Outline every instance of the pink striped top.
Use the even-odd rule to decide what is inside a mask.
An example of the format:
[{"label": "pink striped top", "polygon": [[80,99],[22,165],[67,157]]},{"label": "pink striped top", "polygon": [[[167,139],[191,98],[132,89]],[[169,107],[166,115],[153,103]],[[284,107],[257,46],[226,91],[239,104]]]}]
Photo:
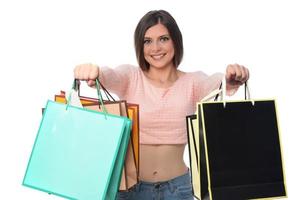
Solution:
[{"label": "pink striped top", "polygon": [[209,76],[200,71],[186,73],[178,78],[174,84],[168,88],[158,88],[151,84],[140,68],[130,65],[121,65],[113,69],[106,67],[100,67],[100,80],[106,88],[117,95],[121,99],[127,100],[127,102],[139,104],[140,132],[140,144],[183,144],[187,143],[186,123],[186,116],[195,113],[196,109],[196,103],[220,85],[223,74],[217,73]]}]

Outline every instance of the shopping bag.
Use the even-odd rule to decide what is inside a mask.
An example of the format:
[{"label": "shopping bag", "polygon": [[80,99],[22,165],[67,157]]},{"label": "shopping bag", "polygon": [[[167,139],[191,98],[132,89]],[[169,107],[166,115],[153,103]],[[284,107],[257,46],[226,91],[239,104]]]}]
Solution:
[{"label": "shopping bag", "polygon": [[125,117],[108,114],[106,111],[103,113],[56,102],[49,100],[46,105],[25,174],[22,185],[70,199],[115,199],[119,185],[126,152],[130,136],[131,120]]},{"label": "shopping bag", "polygon": [[[193,193],[196,198],[201,199],[201,193],[200,186],[205,186],[201,183],[199,182],[205,180],[205,178],[200,179],[200,165],[199,144],[200,140],[199,139],[199,135],[197,127],[197,115],[190,115],[186,117],[187,132],[188,142],[188,148],[189,154],[188,152],[189,157],[190,165],[191,176]],[[202,173],[202,177],[204,174],[206,173]]]},{"label": "shopping bag", "polygon": [[[119,190],[123,191],[127,190],[133,186],[138,182],[139,164],[138,154],[139,150],[139,142],[138,119],[138,104],[130,104],[126,103],[123,99],[122,101],[107,101],[103,104],[107,109],[109,113],[113,113],[117,115],[123,116],[127,116],[128,118],[132,120],[132,127],[131,136],[128,145],[123,171],[120,185]],[[82,104],[84,108],[90,109],[102,112],[102,110],[97,103],[90,103]]]},{"label": "shopping bag", "polygon": [[187,116],[187,124],[190,161],[192,176],[194,196],[199,199],[224,200],[256,199],[274,197],[286,197],[286,190],[279,131],[276,103],[274,99],[260,100],[224,101],[226,81],[223,80],[222,101],[204,102],[197,103],[197,115]]},{"label": "shopping bag", "polygon": [[[132,121],[132,129],[131,136],[128,147],[125,162],[125,183],[126,183],[125,187],[120,187],[120,190],[127,190],[133,186],[138,183],[139,177],[139,108],[138,104],[128,103],[127,104],[128,112],[128,116]],[[124,179],[122,179],[121,182],[124,182]]]},{"label": "shopping bag", "polygon": [[[114,114],[116,115],[125,116],[132,120],[132,128],[131,135],[128,146],[120,185],[119,190],[121,191],[125,191],[132,187],[138,182],[139,166],[139,108],[138,104],[128,103],[124,100],[116,101],[103,85],[99,83],[106,96],[107,100],[103,101],[105,107],[108,113]],[[101,112],[103,111],[101,107],[99,107],[98,99],[93,98],[80,95],[80,99],[81,102],[84,108],[95,110]],[[59,95],[55,95],[55,101],[66,103],[66,93],[62,90]],[[79,94],[80,94],[80,88],[78,85],[77,89]]]},{"label": "shopping bag", "polygon": [[136,164],[137,167],[138,173],[139,171],[139,159],[140,155],[139,154],[140,150],[139,141],[139,105],[137,104],[131,103],[127,103],[128,111],[128,116],[132,121],[132,130],[131,139],[133,144],[134,160]]}]

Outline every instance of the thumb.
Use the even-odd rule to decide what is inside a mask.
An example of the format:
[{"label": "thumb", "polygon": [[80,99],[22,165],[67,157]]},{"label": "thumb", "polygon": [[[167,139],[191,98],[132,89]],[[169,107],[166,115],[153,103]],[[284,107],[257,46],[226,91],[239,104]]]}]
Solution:
[{"label": "thumb", "polygon": [[87,82],[88,86],[93,87],[95,87],[95,80],[88,80]]}]

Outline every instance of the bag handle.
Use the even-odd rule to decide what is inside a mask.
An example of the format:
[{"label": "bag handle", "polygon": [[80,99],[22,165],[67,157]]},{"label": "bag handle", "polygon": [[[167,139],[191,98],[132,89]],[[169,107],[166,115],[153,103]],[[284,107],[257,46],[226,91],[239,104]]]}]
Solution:
[{"label": "bag handle", "polygon": [[[104,106],[103,99],[100,89],[100,82],[97,78],[96,81],[96,86],[98,98],[99,106],[100,110],[102,105],[102,107],[105,115],[105,119],[106,118],[106,114],[108,114],[106,107]],[[76,79],[75,78],[72,86],[72,89],[78,92],[79,92],[79,90],[80,80]],[[67,104],[66,109],[67,111],[67,107],[68,108],[71,101],[71,91],[67,100]]]},{"label": "bag handle", "polygon": [[[116,101],[109,92],[103,85],[99,80],[98,82],[101,88],[104,92],[105,96],[106,96],[107,100],[112,101]],[[80,96],[80,81],[79,84],[76,85],[76,89],[74,90],[78,91],[78,96]]]},{"label": "bag handle", "polygon": [[[225,76],[223,76],[222,81],[219,88],[213,91],[208,95],[201,100],[201,102],[207,101],[208,100],[215,96],[214,101],[218,101],[219,97],[220,97],[220,101],[223,101],[224,107],[226,107],[226,80]],[[246,81],[244,84],[244,96],[245,100],[250,100],[254,106],[255,103],[254,100],[251,99],[250,96],[249,81]]]},{"label": "bag handle", "polygon": [[[226,80],[225,75],[222,80],[222,83],[220,85],[219,90],[221,90],[220,93],[222,92],[221,100],[225,100],[226,94]],[[244,99],[246,100],[250,100],[250,93],[248,81],[247,80],[244,84]],[[219,93],[217,93],[214,100],[215,102],[218,99],[219,95]]]},{"label": "bag handle", "polygon": [[106,88],[105,88],[101,82],[99,80],[99,83],[107,98],[109,101],[111,98],[111,101],[116,101]]}]

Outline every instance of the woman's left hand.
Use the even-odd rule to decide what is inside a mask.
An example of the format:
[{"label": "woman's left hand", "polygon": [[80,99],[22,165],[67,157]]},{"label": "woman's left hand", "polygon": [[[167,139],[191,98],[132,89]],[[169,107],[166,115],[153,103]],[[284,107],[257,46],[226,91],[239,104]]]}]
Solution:
[{"label": "woman's left hand", "polygon": [[227,66],[226,73],[225,78],[226,76],[226,83],[229,88],[234,87],[236,87],[244,84],[249,78],[249,70],[245,67],[243,65],[235,64],[231,64]]}]

